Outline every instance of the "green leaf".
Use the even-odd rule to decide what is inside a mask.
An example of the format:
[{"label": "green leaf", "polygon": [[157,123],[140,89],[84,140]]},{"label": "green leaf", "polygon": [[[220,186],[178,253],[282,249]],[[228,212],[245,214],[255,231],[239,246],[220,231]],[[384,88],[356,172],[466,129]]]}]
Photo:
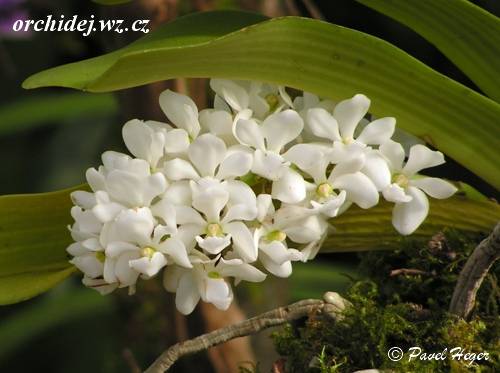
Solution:
[{"label": "green leaf", "polygon": [[395,116],[400,127],[427,141],[496,187],[500,189],[500,173],[499,160],[500,138],[496,136],[500,105],[489,99],[436,72],[387,42],[366,34],[320,21],[295,17],[277,18],[238,30],[242,27],[258,22],[262,18],[252,14],[230,11],[195,13],[172,22],[123,49],[95,58],[58,67],[33,75],[24,82],[24,87],[62,86],[96,92],[116,90],[176,77],[218,77],[267,81],[308,91],[337,100],[344,99],[362,91],[373,100],[371,112],[378,116]]},{"label": "green leaf", "polygon": [[[391,212],[394,205],[384,201],[369,210],[363,210],[357,207],[353,206],[341,215],[333,219],[332,223],[336,230],[328,237],[322,248],[322,252],[335,252],[385,249],[398,248],[403,240],[408,239],[396,232],[392,226],[391,219]],[[496,202],[475,200],[464,197],[468,190],[448,199],[440,200],[430,198],[430,214],[417,231],[407,238],[413,239],[429,240],[436,233],[448,228],[474,233],[483,232],[488,234],[500,219],[500,206]]]},{"label": "green leaf", "polygon": [[103,94],[95,95],[80,93],[73,93],[54,96],[35,96],[9,103],[0,107],[0,135],[7,134],[45,124],[53,122],[59,122],[84,116],[89,116],[110,115],[117,112],[117,103],[115,98],[109,94]]},{"label": "green leaf", "polygon": [[433,44],[468,76],[488,95],[500,103],[500,22],[499,18],[466,0],[449,0],[445,1],[427,0],[412,1],[390,0],[356,0],[363,4],[395,19],[414,30]]},{"label": "green leaf", "polygon": [[30,298],[51,288],[68,276],[75,270],[70,264],[65,249],[72,242],[67,226],[73,222],[70,213],[72,203],[68,194],[75,189],[70,189],[51,193],[24,195],[12,195],[0,196],[0,304],[8,304],[17,302]]}]

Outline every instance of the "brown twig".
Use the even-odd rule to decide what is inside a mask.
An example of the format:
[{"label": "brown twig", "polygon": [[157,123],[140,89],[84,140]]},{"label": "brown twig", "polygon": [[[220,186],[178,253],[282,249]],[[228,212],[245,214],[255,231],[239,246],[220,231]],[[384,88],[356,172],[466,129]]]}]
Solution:
[{"label": "brown twig", "polygon": [[500,223],[498,223],[493,230],[492,233],[477,246],[461,271],[456,285],[454,291],[450,305],[449,312],[457,315],[465,319],[468,318],[474,306],[477,292],[481,284],[494,262],[500,258]]},{"label": "brown twig", "polygon": [[302,0],[302,2],[312,18],[320,20],[324,20],[325,19],[323,15],[319,9],[314,3],[313,1],[309,0]]},{"label": "brown twig", "polygon": [[136,359],[132,352],[129,348],[125,348],[122,352],[122,355],[129,368],[131,373],[140,373],[141,371]]},{"label": "brown twig", "polygon": [[156,360],[144,373],[159,373],[167,370],[182,356],[198,352],[239,337],[251,335],[268,328],[284,324],[288,322],[302,318],[312,314],[322,314],[328,317],[334,318],[338,318],[348,303],[336,293],[329,292],[324,295],[324,300],[313,299],[303,300],[284,307],[280,307],[236,324],[225,327],[184,342],[178,343],[172,346],[160,355]]},{"label": "brown twig", "polygon": [[432,273],[417,269],[413,269],[401,268],[399,269],[391,270],[390,274],[390,277],[394,277],[400,275],[407,275],[411,276],[422,275],[433,275]]}]

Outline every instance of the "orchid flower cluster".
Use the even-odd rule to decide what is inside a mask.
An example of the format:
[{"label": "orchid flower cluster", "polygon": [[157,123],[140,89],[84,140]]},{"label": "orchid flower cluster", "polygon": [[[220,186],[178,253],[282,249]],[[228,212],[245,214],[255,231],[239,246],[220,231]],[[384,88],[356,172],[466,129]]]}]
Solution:
[{"label": "orchid flower cluster", "polygon": [[66,249],[73,257],[71,262],[84,273],[83,283],[105,294],[124,286],[133,294],[138,279],[150,279],[162,271],[165,290],[176,293],[176,307],[184,314],[191,313],[200,299],[223,310],[228,308],[233,298],[231,283],[264,281],[267,273],[280,277],[290,277],[293,261],[307,262],[316,255],[332,220],[354,204],[365,210],[375,206],[381,198],[394,203],[392,223],[397,231],[405,235],[412,233],[425,220],[429,207],[426,194],[434,198],[447,198],[457,191],[453,185],[441,179],[417,175],[420,170],[444,163],[443,154],[418,144],[412,146],[407,157],[403,145],[393,140],[396,119],[389,117],[369,121],[365,119],[371,101],[361,93],[338,104],[305,92],[291,100],[285,88],[262,83],[211,79],[210,86],[215,92],[214,107],[200,111],[189,97],[168,90],[159,95],[160,106],[171,124],[152,121],[131,120],[123,126],[123,139],[132,156],[112,151],[103,153],[101,166],[87,170],[86,177],[92,191],[72,192],[74,224],[70,228],[74,242]]}]

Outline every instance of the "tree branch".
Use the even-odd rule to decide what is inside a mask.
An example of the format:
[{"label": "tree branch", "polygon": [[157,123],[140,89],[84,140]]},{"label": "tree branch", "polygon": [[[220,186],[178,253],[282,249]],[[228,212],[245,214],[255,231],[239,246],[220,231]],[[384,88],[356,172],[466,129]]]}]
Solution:
[{"label": "tree branch", "polygon": [[156,360],[144,373],[159,373],[167,370],[182,356],[195,353],[236,338],[253,334],[265,329],[276,326],[305,317],[311,314],[322,314],[327,317],[338,318],[349,303],[335,292],[327,292],[324,296],[324,300],[313,299],[303,300],[284,307],[280,307],[236,324],[228,326],[200,336],[193,339],[178,343],[172,346],[160,355]]},{"label": "tree branch", "polygon": [[477,292],[480,287],[483,280],[494,262],[500,258],[500,223],[498,223],[493,230],[491,234],[478,245],[468,259],[464,267],[460,273],[452,298],[449,309],[449,312],[457,315],[465,319],[468,318],[474,306]]}]

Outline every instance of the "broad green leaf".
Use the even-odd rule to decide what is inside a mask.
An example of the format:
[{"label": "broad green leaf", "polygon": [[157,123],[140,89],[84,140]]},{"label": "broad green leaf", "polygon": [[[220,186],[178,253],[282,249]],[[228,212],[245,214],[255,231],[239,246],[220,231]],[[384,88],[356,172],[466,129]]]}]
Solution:
[{"label": "broad green leaf", "polygon": [[103,314],[108,313],[112,310],[111,298],[103,297],[95,291],[81,287],[77,288],[71,287],[62,293],[59,288],[54,289],[54,292],[41,299],[40,299],[8,317],[3,319],[0,323],[0,362],[9,357],[12,353],[17,351],[32,340],[38,337],[43,333],[57,327],[70,322],[87,317],[102,317]]},{"label": "broad green leaf", "polygon": [[500,138],[496,136],[500,105],[489,99],[438,73],[387,42],[360,32],[320,21],[295,17],[277,18],[237,30],[260,20],[259,16],[239,12],[222,11],[189,15],[168,24],[127,47],[103,56],[54,68],[31,76],[24,83],[25,89],[49,86],[61,86],[97,92],[117,90],[165,79],[181,77],[217,77],[266,81],[301,89],[337,100],[344,99],[360,92],[369,96],[373,101],[371,112],[378,116],[395,116],[400,127],[430,143],[496,187],[500,188],[500,168],[498,164],[500,144]]},{"label": "broad green leaf", "polygon": [[0,135],[7,134],[45,124],[55,122],[86,116],[110,115],[116,113],[117,109],[117,104],[116,100],[112,95],[108,94],[95,95],[79,93],[48,96],[35,96],[5,104],[0,107]]},{"label": "broad green leaf", "polygon": [[500,103],[500,19],[469,1],[463,0],[424,0],[412,1],[390,0],[356,0],[363,4],[395,19],[414,30],[433,44],[439,49],[483,90],[488,95]]},{"label": "broad green leaf", "polygon": [[[13,195],[0,197],[0,304],[13,303],[27,299],[49,289],[69,275],[73,270],[69,263],[65,248],[72,241],[66,226],[72,222],[70,215],[71,202],[69,195],[75,188],[52,193],[28,195]],[[363,210],[353,207],[333,221],[336,231],[323,246],[322,252],[356,251],[372,249],[388,249],[397,247],[404,238],[393,229],[391,223],[391,204],[383,203],[369,210]],[[500,208],[495,202],[470,200],[463,196],[457,196],[446,200],[432,200],[429,217],[419,230],[409,238],[429,239],[432,235],[446,227],[471,232],[488,232],[500,218]]]},{"label": "broad green leaf", "polygon": [[68,258],[65,249],[72,241],[67,226],[73,221],[69,213],[72,203],[68,195],[72,189],[51,193],[24,195],[12,195],[0,196],[0,304],[9,304],[30,298],[47,290],[54,286],[72,273],[74,269],[68,262]]},{"label": "broad green leaf", "polygon": [[368,210],[363,210],[357,207],[353,206],[340,216],[331,221],[336,230],[327,239],[323,245],[322,252],[333,252],[399,248],[402,241],[408,238],[413,239],[429,240],[434,234],[444,229],[451,228],[467,232],[478,232],[489,233],[500,219],[500,206],[495,202],[474,200],[464,197],[467,191],[448,199],[440,200],[430,198],[430,212],[428,217],[415,233],[407,237],[399,235],[392,226],[391,221],[393,204],[382,202]]}]

